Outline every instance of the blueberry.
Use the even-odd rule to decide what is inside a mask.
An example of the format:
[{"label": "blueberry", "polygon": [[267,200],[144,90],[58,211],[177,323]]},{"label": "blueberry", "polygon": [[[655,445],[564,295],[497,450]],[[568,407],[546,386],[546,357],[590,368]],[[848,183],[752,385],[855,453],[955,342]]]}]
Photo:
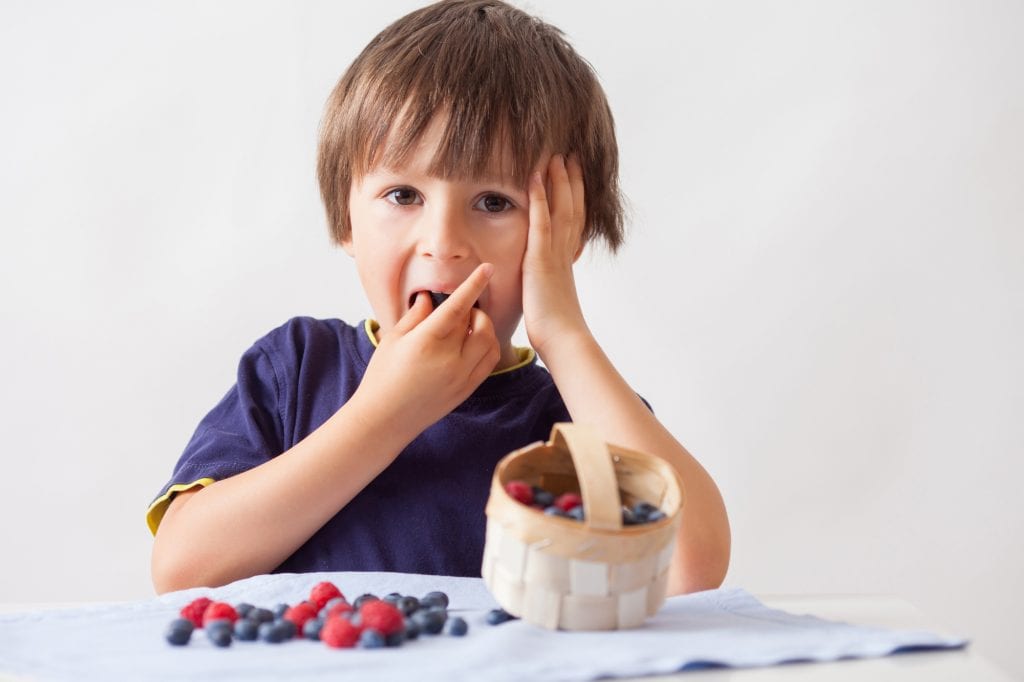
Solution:
[{"label": "blueberry", "polygon": [[215,620],[205,625],[205,631],[210,641],[217,647],[226,647],[230,645],[232,640],[232,633],[231,635],[232,623],[228,620]]},{"label": "blueberry", "polygon": [[402,645],[406,639],[406,633],[401,630],[398,631],[386,636],[385,641],[387,647],[397,647]]},{"label": "blueberry", "polygon": [[634,505],[632,511],[637,518],[639,523],[643,523],[647,522],[647,517],[653,512],[657,510],[657,507],[647,502],[639,502]]},{"label": "blueberry", "polygon": [[292,621],[283,619],[275,620],[274,626],[282,629],[286,634],[286,639],[294,638],[298,632],[297,625]]},{"label": "blueberry", "polygon": [[405,636],[407,640],[412,640],[417,639],[420,633],[420,626],[415,621],[410,618],[406,618],[404,621],[404,626]]},{"label": "blueberry", "polygon": [[447,620],[444,630],[446,634],[460,637],[466,635],[468,631],[468,625],[464,619],[460,617],[454,617]]},{"label": "blueberry", "polygon": [[556,506],[552,505],[545,508],[544,511],[546,515],[559,517],[564,518],[569,518],[569,515],[563,510]]},{"label": "blueberry", "polygon": [[324,624],[324,621],[318,618],[312,618],[307,620],[303,627],[303,637],[309,640],[318,641]]},{"label": "blueberry", "polygon": [[284,615],[286,611],[290,608],[289,604],[285,603],[279,603],[273,610],[273,614],[275,619],[281,619]]},{"label": "blueberry", "polygon": [[627,507],[622,507],[622,524],[625,526],[629,526],[636,525],[640,522],[637,517],[633,510]]},{"label": "blueberry", "polygon": [[289,630],[281,624],[288,621],[275,621],[268,623],[264,623],[259,626],[259,638],[263,641],[270,643],[280,643],[289,638]]},{"label": "blueberry", "polygon": [[415,597],[411,596],[402,597],[398,602],[397,606],[402,612],[404,616],[409,616],[420,608],[420,601]]},{"label": "blueberry", "polygon": [[380,599],[377,596],[369,593],[360,596],[356,598],[354,602],[352,602],[354,609],[358,611],[364,603],[371,601],[376,601]]},{"label": "blueberry", "polygon": [[227,619],[216,619],[205,623],[204,627],[206,631],[215,630],[222,630],[220,629],[231,631],[233,626],[232,622]]},{"label": "blueberry", "polygon": [[533,494],[533,503],[546,508],[552,505],[555,498],[552,493],[538,486],[532,486]]},{"label": "blueberry", "polygon": [[501,608],[489,611],[487,615],[487,622],[492,625],[498,625],[517,618]]},{"label": "blueberry", "polygon": [[195,625],[189,620],[183,618],[179,618],[171,621],[165,634],[165,638],[171,645],[180,646],[188,644]]},{"label": "blueberry", "polygon": [[256,607],[246,617],[259,623],[268,623],[274,621],[274,613],[268,609]]},{"label": "blueberry", "polygon": [[403,595],[397,592],[393,592],[384,596],[381,600],[394,605],[396,605]]},{"label": "blueberry", "polygon": [[439,606],[447,608],[449,604],[449,597],[443,592],[437,591],[433,591],[424,596],[420,601],[421,606],[431,607],[432,606]]},{"label": "blueberry", "polygon": [[386,641],[383,635],[378,631],[371,628],[367,628],[361,633],[358,645],[361,648],[373,649],[374,648],[381,648],[386,646]]},{"label": "blueberry", "polygon": [[448,616],[444,610],[431,608],[432,609],[422,609],[413,614],[412,619],[414,623],[418,626],[421,634],[428,634],[435,635],[441,632]]},{"label": "blueberry", "polygon": [[271,643],[277,643],[281,641],[278,637],[277,632],[274,628],[274,624],[271,622],[263,622],[258,627],[258,639]]},{"label": "blueberry", "polygon": [[260,624],[256,621],[249,618],[241,618],[234,623],[234,634],[235,638],[241,641],[255,641],[258,637],[258,632]]},{"label": "blueberry", "polygon": [[660,509],[656,509],[648,515],[646,521],[649,523],[653,523],[662,520],[668,516]]},{"label": "blueberry", "polygon": [[578,505],[569,510],[568,516],[578,521],[582,521],[585,520],[584,508],[583,505]]},{"label": "blueberry", "polygon": [[449,298],[450,294],[439,292],[430,291],[429,293],[433,306],[435,309],[445,301]]}]

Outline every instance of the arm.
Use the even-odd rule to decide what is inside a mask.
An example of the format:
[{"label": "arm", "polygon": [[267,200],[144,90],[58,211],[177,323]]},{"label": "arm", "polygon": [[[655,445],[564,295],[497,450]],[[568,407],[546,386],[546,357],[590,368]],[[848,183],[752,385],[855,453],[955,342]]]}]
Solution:
[{"label": "arm", "polygon": [[548,368],[574,421],[596,427],[604,440],[621,446],[660,455],[677,469],[684,483],[684,514],[669,574],[669,595],[719,587],[727,571],[730,551],[730,532],[725,507],[717,486],[697,460],[664,428],[610,362],[585,323],[572,275],[572,264],[580,253],[584,216],[583,177],[578,162],[555,155],[546,166],[552,201],[538,173],[533,176],[530,187],[530,234],[524,262],[524,318],[530,341]]},{"label": "arm", "polygon": [[491,277],[492,266],[483,263],[435,312],[426,294],[421,294],[412,308],[381,341],[355,394],[324,424],[292,448],[257,467],[197,490],[178,494],[168,507],[155,538],[151,568],[154,585],[159,593],[196,586],[214,586],[273,570],[292,554],[394,460],[419,433],[461,403],[484,380],[498,361],[499,347],[489,317],[472,306]]}]

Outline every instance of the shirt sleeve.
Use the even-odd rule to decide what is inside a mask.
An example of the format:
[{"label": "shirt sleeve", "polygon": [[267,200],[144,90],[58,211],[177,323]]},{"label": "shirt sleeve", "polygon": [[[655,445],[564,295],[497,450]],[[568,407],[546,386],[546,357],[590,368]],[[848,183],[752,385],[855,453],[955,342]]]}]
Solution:
[{"label": "shirt sleeve", "polygon": [[206,486],[250,469],[267,461],[282,451],[283,417],[280,411],[281,380],[267,351],[258,342],[242,356],[239,364],[236,383],[213,409],[203,418],[177,463],[170,479],[147,509],[146,519],[150,530],[154,535],[172,498],[179,492]]}]

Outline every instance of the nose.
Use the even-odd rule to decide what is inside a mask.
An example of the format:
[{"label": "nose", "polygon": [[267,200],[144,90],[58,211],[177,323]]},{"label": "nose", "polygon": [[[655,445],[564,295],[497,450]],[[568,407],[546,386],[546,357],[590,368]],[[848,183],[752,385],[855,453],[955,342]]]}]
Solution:
[{"label": "nose", "polygon": [[468,226],[465,218],[456,201],[434,201],[429,210],[423,212],[419,227],[418,254],[425,258],[441,261],[459,260],[467,257],[471,250]]}]

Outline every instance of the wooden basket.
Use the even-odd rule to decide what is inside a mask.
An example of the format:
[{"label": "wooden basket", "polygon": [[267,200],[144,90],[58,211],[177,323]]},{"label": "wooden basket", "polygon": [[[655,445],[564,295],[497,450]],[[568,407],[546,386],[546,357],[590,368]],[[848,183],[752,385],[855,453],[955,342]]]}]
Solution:
[{"label": "wooden basket", "polygon": [[[563,423],[554,425],[549,442],[534,444],[509,453],[497,465],[486,510],[487,524],[482,571],[484,581],[500,605],[511,614],[548,629],[579,630],[607,630],[635,627],[657,611],[665,600],[668,571],[681,518],[683,497],[681,481],[675,469],[661,458],[604,443],[591,431],[577,424]],[[540,486],[554,493],[579,492],[583,500],[585,522],[547,515],[510,497],[504,486],[513,479]],[[622,504],[630,505],[643,500],[658,506],[668,516],[648,525],[622,526]]]}]

